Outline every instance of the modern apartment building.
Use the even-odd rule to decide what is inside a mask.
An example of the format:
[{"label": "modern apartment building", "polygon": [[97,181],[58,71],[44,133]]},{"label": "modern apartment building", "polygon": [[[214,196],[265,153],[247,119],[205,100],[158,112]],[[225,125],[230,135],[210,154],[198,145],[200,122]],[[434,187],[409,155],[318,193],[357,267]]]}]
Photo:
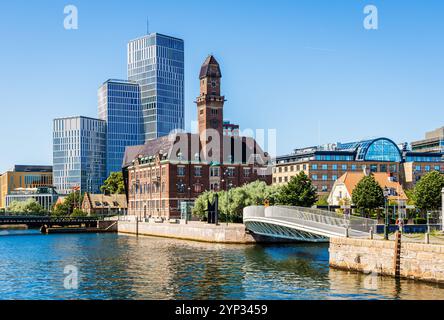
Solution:
[{"label": "modern apartment building", "polygon": [[6,199],[7,195],[20,188],[28,188],[49,187],[53,186],[53,166],[25,165],[17,165],[12,169],[0,175],[0,209],[6,209]]},{"label": "modern apartment building", "polygon": [[143,132],[143,120],[140,102],[140,88],[138,84],[134,82],[123,80],[108,80],[98,89],[98,105],[99,119],[105,121],[107,129],[106,134],[106,151],[107,167],[106,174],[107,178],[112,172],[121,172],[123,158],[126,146],[140,145],[144,143]]},{"label": "modern apartment building", "polygon": [[147,141],[168,135],[171,131],[179,129],[184,129],[184,41],[176,38],[157,33],[153,33],[146,36],[133,40],[128,43],[128,79],[136,82],[140,85],[141,101],[143,116],[144,140]]},{"label": "modern apartment building", "polygon": [[310,177],[319,195],[329,195],[336,180],[347,172],[377,172],[388,173],[393,181],[402,183],[404,187],[412,187],[424,173],[434,170],[444,172],[444,162],[442,153],[422,153],[399,149],[398,145],[388,138],[380,138],[371,140],[357,142],[332,144],[318,147],[312,147],[295,150],[292,154],[278,157],[275,162],[273,177],[273,184],[285,184],[294,176],[303,171]]},{"label": "modern apartment building", "polygon": [[98,193],[106,177],[106,121],[80,116],[72,117],[55,119],[53,125],[53,163],[54,167],[53,178],[57,193],[62,194],[68,194],[72,192],[73,188],[80,188],[80,192],[91,192]]},{"label": "modern apartment building", "polygon": [[412,151],[418,152],[429,153],[444,153],[444,127],[440,128],[430,132],[426,132],[425,139],[417,141],[411,143],[412,147]]}]

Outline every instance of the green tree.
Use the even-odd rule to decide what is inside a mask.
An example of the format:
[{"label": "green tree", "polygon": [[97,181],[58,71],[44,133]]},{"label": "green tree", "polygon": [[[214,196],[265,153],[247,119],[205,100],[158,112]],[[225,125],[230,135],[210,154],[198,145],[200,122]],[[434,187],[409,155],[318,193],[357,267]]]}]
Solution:
[{"label": "green tree", "polygon": [[385,202],[383,190],[375,179],[373,175],[370,175],[365,177],[358,183],[353,191],[352,196],[352,201],[355,206],[359,209],[367,213],[380,207],[384,205]]},{"label": "green tree", "polygon": [[74,209],[72,215],[70,216],[75,217],[87,217],[88,215],[88,214],[80,209],[76,209],[78,208]]},{"label": "green tree", "polygon": [[203,220],[205,220],[207,216],[207,208],[208,200],[213,201],[216,194],[219,196],[219,217],[221,222],[242,222],[243,214],[243,209],[248,206],[264,205],[266,199],[269,201],[272,206],[275,203],[279,193],[280,188],[276,186],[269,186],[264,182],[256,181],[241,187],[231,189],[228,191],[222,191],[218,192],[210,191],[204,192],[195,202],[193,214]]},{"label": "green tree", "polygon": [[102,185],[101,190],[103,193],[114,194],[124,194],[125,192],[125,188],[123,176],[122,172],[114,172],[110,174],[110,175],[105,181],[103,187]]},{"label": "green tree", "polygon": [[79,192],[74,192],[66,196],[62,204],[56,205],[53,209],[52,214],[58,216],[68,216],[72,214],[76,208],[80,208],[83,200],[83,196],[84,195]]},{"label": "green tree", "polygon": [[316,206],[327,206],[329,205],[328,200],[328,196],[320,196],[316,203],[315,202]]},{"label": "green tree", "polygon": [[33,215],[42,215],[47,213],[45,209],[34,199],[29,199],[25,201],[14,201],[10,204],[9,211],[12,213],[16,214]]},{"label": "green tree", "polygon": [[303,172],[301,172],[290,180],[289,183],[281,187],[277,199],[277,203],[281,205],[289,206],[310,207],[314,205],[317,200],[317,195],[316,190],[308,176]]},{"label": "green tree", "polygon": [[196,199],[193,209],[193,214],[197,217],[202,220],[205,220],[207,216],[207,208],[208,200],[213,201],[215,193],[216,192],[210,191],[206,191],[200,196]]},{"label": "green tree", "polygon": [[439,209],[442,205],[442,190],[444,187],[444,175],[436,171],[433,171],[423,176],[420,180],[416,185],[414,191],[414,201],[417,209],[421,210],[423,212],[430,210],[435,210]]},{"label": "green tree", "polygon": [[415,193],[414,189],[407,189],[406,188],[405,193],[408,199],[407,204],[410,205],[415,205],[415,200],[414,198],[415,194],[413,193]]}]

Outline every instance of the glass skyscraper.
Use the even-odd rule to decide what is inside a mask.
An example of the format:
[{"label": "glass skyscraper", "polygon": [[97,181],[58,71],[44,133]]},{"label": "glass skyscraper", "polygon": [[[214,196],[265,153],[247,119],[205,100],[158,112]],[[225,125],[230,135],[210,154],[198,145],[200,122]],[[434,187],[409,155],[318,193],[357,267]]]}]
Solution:
[{"label": "glass skyscraper", "polygon": [[128,79],[136,82],[140,85],[141,95],[141,103],[143,115],[144,141],[155,139],[159,137],[167,135],[172,131],[178,129],[184,129],[184,41],[179,39],[156,33],[154,33],[129,42],[128,47]]},{"label": "glass skyscraper", "polygon": [[68,194],[72,192],[73,188],[79,187],[82,192],[87,192],[98,193],[106,177],[106,122],[102,120],[79,116],[73,117],[55,119],[53,125],[53,180],[56,191],[60,194]]},{"label": "glass skyscraper", "polygon": [[108,80],[99,88],[98,95],[98,105],[99,119],[103,120],[107,123],[106,152],[107,165],[106,176],[113,172],[121,172],[123,158],[125,150],[125,147],[144,144],[143,131],[143,120],[140,102],[140,88],[138,84],[134,82],[123,80]]}]

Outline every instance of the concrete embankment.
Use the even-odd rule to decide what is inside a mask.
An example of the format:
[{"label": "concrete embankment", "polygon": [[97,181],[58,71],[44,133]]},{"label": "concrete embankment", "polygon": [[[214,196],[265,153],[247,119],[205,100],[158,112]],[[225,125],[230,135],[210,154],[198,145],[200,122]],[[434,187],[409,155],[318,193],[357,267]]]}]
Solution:
[{"label": "concrete embankment", "polygon": [[[330,241],[330,266],[339,269],[363,272],[368,274],[373,272],[378,274],[438,283],[444,283],[444,246],[440,245],[411,243],[401,243],[400,251],[397,249],[395,241],[374,240],[369,240],[345,238],[332,238]],[[396,251],[401,252],[397,260],[396,258]],[[398,266],[399,274],[395,272],[397,262]]]},{"label": "concrete embankment", "polygon": [[247,233],[244,224],[229,224],[211,225],[201,222],[188,222],[188,224],[182,223],[174,224],[166,222],[162,223],[150,222],[143,222],[137,223],[133,221],[119,221],[118,228],[119,233],[136,235],[161,237],[204,242],[232,244],[249,244],[273,242],[281,242],[276,239],[261,237]]}]

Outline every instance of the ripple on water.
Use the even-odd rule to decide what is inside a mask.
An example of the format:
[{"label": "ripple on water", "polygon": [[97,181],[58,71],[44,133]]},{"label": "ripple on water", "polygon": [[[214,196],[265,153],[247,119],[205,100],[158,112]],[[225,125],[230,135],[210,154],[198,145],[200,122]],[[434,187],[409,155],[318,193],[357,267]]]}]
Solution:
[{"label": "ripple on water", "polygon": [[[376,278],[376,287],[370,285],[366,275],[328,269],[328,249],[326,245],[299,244],[287,245],[227,246],[145,237],[120,236],[112,234],[90,235],[58,235],[42,236],[35,233],[18,236],[2,236],[0,243],[0,299],[317,299],[444,299],[444,288],[440,286],[381,277]],[[79,268],[79,290],[66,290],[63,285],[65,277],[64,270],[68,264]]]}]

